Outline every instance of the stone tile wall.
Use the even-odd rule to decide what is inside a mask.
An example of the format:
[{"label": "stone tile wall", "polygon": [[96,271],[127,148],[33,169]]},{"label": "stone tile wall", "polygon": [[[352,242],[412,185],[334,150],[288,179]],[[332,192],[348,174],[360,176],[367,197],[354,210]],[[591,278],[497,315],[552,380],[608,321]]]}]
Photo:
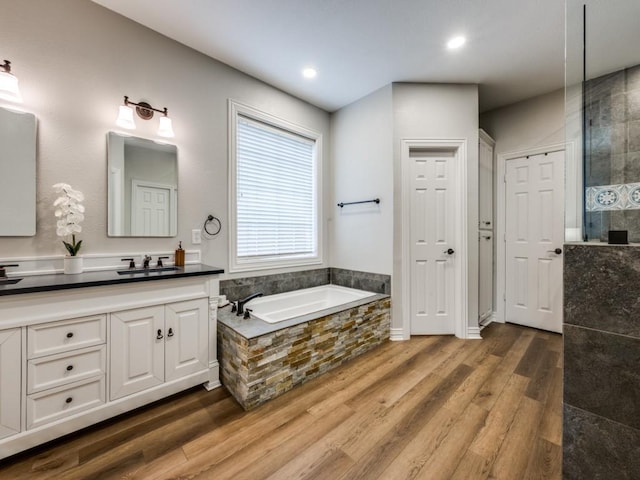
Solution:
[{"label": "stone tile wall", "polygon": [[[636,66],[587,81],[585,85],[585,112],[588,126],[585,135],[586,148],[585,187],[630,184],[640,182],[640,66]],[[608,230],[629,230],[629,241],[640,242],[640,209],[631,209],[617,208],[612,210],[607,209],[599,211],[587,212],[587,225],[586,232],[589,238],[597,238],[606,242]]]},{"label": "stone tile wall", "polygon": [[564,271],[564,364],[563,479],[640,479],[640,246],[580,245],[565,245]]},{"label": "stone tile wall", "polygon": [[300,324],[248,340],[223,324],[218,323],[218,350],[221,361],[221,376],[222,382],[242,406],[248,410],[282,394],[296,386],[325,372],[379,345],[389,339],[390,317],[390,298],[384,298],[355,308]]},{"label": "stone tile wall", "polygon": [[368,291],[387,295],[391,294],[391,279],[390,275],[379,274],[364,272],[335,268],[330,268],[330,283],[336,285]]},{"label": "stone tile wall", "polygon": [[302,271],[225,280],[220,281],[220,295],[226,295],[230,301],[236,301],[257,292],[261,292],[265,295],[270,295],[328,284],[332,284],[389,295],[391,291],[391,275],[378,274],[335,268],[323,268]]},{"label": "stone tile wall", "polygon": [[329,284],[330,282],[330,268],[322,268],[320,269],[306,270],[294,272],[267,275],[224,280],[220,280],[220,295],[226,295],[230,301],[234,301],[245,298],[250,295],[257,292],[261,292],[265,295],[270,295]]}]

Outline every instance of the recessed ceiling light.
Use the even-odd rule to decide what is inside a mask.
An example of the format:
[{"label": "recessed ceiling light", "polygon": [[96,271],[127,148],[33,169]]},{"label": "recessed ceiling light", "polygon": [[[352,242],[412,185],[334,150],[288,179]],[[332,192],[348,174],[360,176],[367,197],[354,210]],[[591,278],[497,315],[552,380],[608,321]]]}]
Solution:
[{"label": "recessed ceiling light", "polygon": [[310,79],[311,79],[317,76],[317,70],[311,67],[308,67],[303,69],[302,74],[305,78]]},{"label": "recessed ceiling light", "polygon": [[452,49],[456,49],[462,47],[466,42],[466,38],[463,36],[457,36],[450,39],[447,43],[447,48]]}]

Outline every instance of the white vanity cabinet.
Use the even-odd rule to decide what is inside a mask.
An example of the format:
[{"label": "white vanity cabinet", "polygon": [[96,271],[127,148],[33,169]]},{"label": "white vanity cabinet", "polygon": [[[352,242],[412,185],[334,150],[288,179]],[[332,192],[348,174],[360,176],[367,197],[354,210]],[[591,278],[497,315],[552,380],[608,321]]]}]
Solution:
[{"label": "white vanity cabinet", "polygon": [[20,432],[21,428],[20,418],[21,404],[21,393],[20,389],[21,381],[21,330],[17,328],[6,330],[0,330],[0,439]]},{"label": "white vanity cabinet", "polygon": [[209,315],[218,303],[209,298],[217,294],[217,285],[203,275],[185,278],[91,287],[0,296],[0,459],[74,431],[197,385],[204,385],[209,389],[219,386],[215,316]]},{"label": "white vanity cabinet", "polygon": [[189,301],[112,313],[110,324],[111,352],[110,377],[111,392],[110,399],[114,400],[160,384],[208,370],[208,303],[206,299]]}]

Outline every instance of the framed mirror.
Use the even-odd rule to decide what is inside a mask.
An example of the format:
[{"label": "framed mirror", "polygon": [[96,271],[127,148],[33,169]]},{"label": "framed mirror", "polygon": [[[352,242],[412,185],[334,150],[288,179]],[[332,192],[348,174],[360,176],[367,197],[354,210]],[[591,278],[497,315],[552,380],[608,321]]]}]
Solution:
[{"label": "framed mirror", "polygon": [[177,210],[178,180],[177,149],[175,145],[160,143],[151,140],[109,132],[108,137],[108,235],[115,237],[169,237],[177,235]]},{"label": "framed mirror", "polygon": [[0,108],[0,236],[34,236],[36,232],[36,118],[34,114]]}]

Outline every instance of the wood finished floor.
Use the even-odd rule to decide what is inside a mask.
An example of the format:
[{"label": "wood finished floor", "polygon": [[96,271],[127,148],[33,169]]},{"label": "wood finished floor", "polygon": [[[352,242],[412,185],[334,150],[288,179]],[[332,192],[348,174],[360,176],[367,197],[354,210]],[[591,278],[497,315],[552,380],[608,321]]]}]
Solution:
[{"label": "wood finished floor", "polygon": [[452,337],[415,337],[406,342],[390,342],[250,412],[244,412],[223,387],[207,393],[203,388],[193,389],[0,462],[0,479],[215,479],[254,480],[325,479],[329,480],[450,479],[561,479],[561,454],[562,336],[513,325],[492,324],[483,331],[484,341],[462,340]]}]

